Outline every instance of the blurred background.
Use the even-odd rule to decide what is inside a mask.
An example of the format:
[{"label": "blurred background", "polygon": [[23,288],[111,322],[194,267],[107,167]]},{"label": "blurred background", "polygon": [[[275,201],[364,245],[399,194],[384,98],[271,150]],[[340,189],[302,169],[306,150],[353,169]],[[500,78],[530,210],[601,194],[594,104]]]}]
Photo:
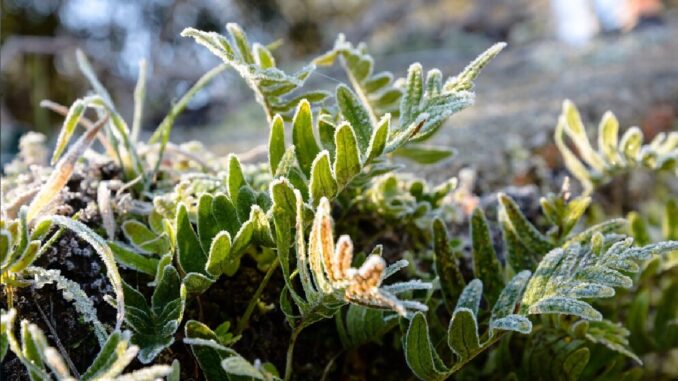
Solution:
[{"label": "blurred background", "polygon": [[[496,41],[507,41],[510,47],[492,62],[477,82],[477,104],[449,121],[458,128],[445,128],[435,143],[456,146],[461,153],[453,166],[445,163],[446,173],[469,164],[484,172],[488,182],[507,183],[504,174],[512,173],[511,183],[529,182],[537,168],[529,158],[537,154],[546,166],[559,159],[551,138],[563,98],[573,99],[592,128],[606,109],[613,109],[623,126],[640,125],[650,139],[657,132],[678,129],[678,0],[342,0],[2,0],[0,46],[0,110],[2,163],[15,153],[19,136],[29,130],[41,131],[53,139],[63,118],[39,107],[40,100],[49,99],[67,106],[87,93],[88,85],[76,66],[75,49],[83,49],[123,115],[131,119],[134,88],[141,58],[148,61],[148,82],[143,125],[146,135],[156,127],[170,107],[202,74],[218,64],[217,57],[179,34],[184,27],[224,32],[226,22],[240,22],[251,40],[267,44],[280,39],[282,44],[275,52],[280,67],[290,72],[332,47],[337,34],[344,33],[350,42],[366,42],[379,70],[392,70],[397,77],[404,76],[410,63],[420,60],[426,69],[439,66],[446,76],[459,72],[465,64]],[[240,152],[266,139],[269,131],[263,114],[237,73],[227,71],[195,97],[174,128],[172,141],[200,140],[219,153]],[[308,85],[331,89],[345,79],[341,70],[322,70],[312,76]]]}]

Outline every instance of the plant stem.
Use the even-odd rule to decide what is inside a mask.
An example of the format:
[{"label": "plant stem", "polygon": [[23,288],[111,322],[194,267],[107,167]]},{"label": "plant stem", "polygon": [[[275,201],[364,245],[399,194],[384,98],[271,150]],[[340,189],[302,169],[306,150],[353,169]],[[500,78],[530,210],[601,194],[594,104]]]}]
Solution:
[{"label": "plant stem", "polygon": [[291,335],[286,358],[285,374],[284,381],[290,381],[292,373],[293,361],[294,347],[297,339],[305,325],[301,324],[295,328]]},{"label": "plant stem", "polygon": [[243,315],[239,320],[235,331],[236,335],[240,335],[245,328],[254,309],[262,293],[279,264],[279,260],[276,258],[274,262],[270,265],[268,270],[252,298],[251,299]]}]

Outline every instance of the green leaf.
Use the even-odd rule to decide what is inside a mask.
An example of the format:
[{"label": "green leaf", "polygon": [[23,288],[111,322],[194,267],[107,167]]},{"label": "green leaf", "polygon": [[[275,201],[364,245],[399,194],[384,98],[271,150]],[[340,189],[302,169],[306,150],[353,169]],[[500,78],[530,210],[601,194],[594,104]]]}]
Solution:
[{"label": "green leaf", "polygon": [[221,229],[213,215],[213,202],[214,198],[212,195],[205,193],[198,199],[197,218],[197,228],[198,236],[204,252],[209,253],[213,238],[221,231]]},{"label": "green leaf", "polygon": [[232,356],[222,360],[221,365],[228,375],[233,375],[240,376],[258,380],[265,380],[264,375],[256,368],[246,360],[239,356]]},{"label": "green leaf", "polygon": [[231,153],[228,158],[229,167],[228,178],[228,183],[229,195],[234,205],[238,205],[238,197],[240,190],[243,186],[247,185],[242,168],[239,160],[237,156]]},{"label": "green leaf", "polygon": [[129,338],[129,331],[126,335],[118,331],[114,331],[110,335],[92,363],[81,377],[82,381],[94,380],[104,375],[119,358],[120,349],[125,347]]},{"label": "green leaf", "polygon": [[639,357],[629,348],[628,337],[630,333],[627,329],[620,324],[612,322],[608,320],[600,321],[581,321],[575,324],[575,328],[578,325],[586,325],[585,338],[591,342],[603,345],[613,351],[621,354],[633,360],[639,365],[643,364]]},{"label": "green leaf", "polygon": [[245,32],[241,29],[239,25],[235,23],[227,23],[227,29],[229,33],[236,45],[238,49],[243,60],[248,64],[254,64],[254,59],[251,48],[247,40]]},{"label": "green leaf", "polygon": [[117,262],[121,265],[152,276],[155,275],[158,267],[159,261],[158,259],[149,257],[138,253],[117,243],[112,241],[108,241],[108,244]]},{"label": "green leaf", "polygon": [[[157,284],[151,297],[151,304],[149,305],[144,296],[138,291],[124,282],[125,298],[128,307],[126,311],[125,320],[134,333],[132,337],[132,343],[140,347],[138,355],[139,360],[145,364],[152,362],[158,354],[174,342],[174,335],[183,317],[187,292],[187,288],[182,282],[178,272],[172,265],[168,264],[161,270],[159,269],[156,279]],[[168,254],[167,259],[171,258]]]},{"label": "green leaf", "polygon": [[355,132],[360,152],[366,154],[368,149],[372,134],[373,127],[369,112],[355,94],[346,85],[339,85],[336,90],[336,94],[337,104],[345,120],[350,123]]},{"label": "green leaf", "polygon": [[464,288],[456,304],[455,311],[461,309],[467,309],[471,311],[475,316],[477,316],[482,296],[483,284],[479,279],[474,279]]},{"label": "green leaf", "polygon": [[350,125],[343,123],[337,129],[335,134],[336,150],[336,156],[334,164],[334,171],[337,181],[339,187],[343,188],[359,173],[362,167],[356,142],[356,138],[353,130]]},{"label": "green leaf", "polygon": [[284,123],[282,119],[279,115],[276,115],[271,124],[271,129],[270,133],[268,150],[270,171],[272,175],[275,175],[279,164],[281,161],[285,152]]},{"label": "green leaf", "polygon": [[472,246],[473,268],[475,276],[481,280],[486,292],[485,297],[490,305],[494,304],[505,285],[505,281],[503,277],[503,270],[494,249],[493,242],[485,216],[481,208],[476,208],[471,217],[471,227],[470,232],[472,240]]},{"label": "green leaf", "polygon": [[207,254],[205,253],[188,217],[186,206],[180,203],[177,208],[175,226],[176,226],[177,244],[176,242],[177,249],[178,261],[182,271],[189,273],[193,272],[197,273],[201,273],[205,271],[205,267],[207,260]]},{"label": "green leaf", "polygon": [[371,341],[376,341],[388,331],[397,325],[397,319],[392,318],[385,321],[386,314],[383,310],[379,310],[351,304],[347,307],[345,317],[342,312],[335,315],[337,328],[339,332],[344,332],[344,336],[340,336],[345,349],[356,348]]},{"label": "green leaf", "polygon": [[563,111],[562,113],[565,117],[565,130],[572,139],[582,159],[593,169],[598,172],[603,172],[606,166],[599,154],[592,148],[582,121],[579,112],[571,101],[565,100],[563,103]]},{"label": "green leaf", "polygon": [[86,101],[79,99],[74,102],[69,109],[59,134],[54,152],[51,161],[51,165],[55,164],[65,149],[76,128],[79,121],[86,109],[87,105]]},{"label": "green leaf", "polygon": [[286,215],[290,220],[294,221],[296,210],[296,201],[294,193],[294,189],[290,183],[286,178],[275,179],[271,184],[271,193],[273,201],[273,206],[274,210]]},{"label": "green leaf", "polygon": [[450,312],[453,310],[458,298],[466,284],[457,263],[455,255],[451,248],[445,224],[441,219],[437,218],[433,221],[434,257],[436,273],[439,279],[444,302]]},{"label": "green leaf", "polygon": [[448,331],[448,345],[458,358],[459,362],[464,363],[471,359],[481,350],[476,319],[474,312],[467,308],[461,307],[457,307],[450,321]]},{"label": "green leaf", "polygon": [[536,269],[538,261],[535,254],[531,253],[522,243],[514,231],[508,219],[500,214],[499,222],[501,223],[503,239],[506,249],[506,261],[514,271],[527,270],[532,270]]},{"label": "green leaf", "polygon": [[636,212],[630,212],[627,217],[628,222],[631,233],[635,240],[638,245],[648,245],[651,241],[647,225],[644,219]]},{"label": "green leaf", "polygon": [[255,228],[255,222],[252,220],[247,220],[241,227],[233,239],[231,250],[233,258],[239,258],[243,252],[251,242],[254,234]]},{"label": "green leaf", "polygon": [[409,125],[411,123],[415,120],[420,110],[420,106],[423,95],[423,83],[422,66],[418,63],[414,63],[409,67],[405,85],[405,90],[401,99],[400,110],[401,126]]},{"label": "green leaf", "polygon": [[513,277],[502,291],[492,309],[492,321],[506,317],[513,313],[519,303],[526,285],[530,278],[531,272],[525,269]]},{"label": "green leaf", "polygon": [[218,343],[218,338],[215,333],[202,323],[194,320],[188,320],[185,326],[185,337],[184,342],[189,344],[206,380],[211,381],[219,381],[228,380],[229,377],[221,366],[221,361],[225,358],[232,354],[232,351]]},{"label": "green leaf", "polygon": [[651,255],[660,255],[678,247],[678,242],[665,242],[639,247],[631,247],[632,239],[616,240],[610,245],[603,245],[603,235],[597,232],[589,245],[572,244],[564,248],[557,248],[548,253],[542,260],[527,286],[521,304],[521,312],[532,314],[564,314],[573,315],[590,320],[602,320],[602,315],[589,304],[581,299],[585,299],[609,297],[614,295],[614,287],[630,288],[633,280],[622,272],[638,272],[638,266],[628,264],[646,259]]},{"label": "green leaf", "polygon": [[490,329],[494,332],[495,330],[510,331],[518,332],[524,334],[530,334],[532,331],[532,324],[530,320],[526,317],[521,315],[515,314],[511,314],[504,317],[493,320],[490,323]]},{"label": "green leaf", "polygon": [[678,200],[672,198],[667,201],[662,221],[662,234],[665,240],[678,240]]},{"label": "green leaf", "polygon": [[225,194],[216,194],[212,201],[212,214],[219,231],[228,231],[232,236],[237,233],[240,226],[240,222],[238,218],[236,209],[231,200]]},{"label": "green leaf", "polygon": [[420,164],[433,164],[451,157],[455,153],[453,149],[440,147],[410,144],[402,147],[395,151],[397,155],[413,161]]},{"label": "green leaf", "polygon": [[405,358],[409,367],[416,376],[423,380],[429,381],[444,380],[449,376],[449,368],[442,362],[434,348],[430,338],[428,324],[423,313],[417,312],[410,322],[405,338],[404,343]]},{"label": "green leaf", "polygon": [[215,281],[211,276],[200,273],[192,272],[187,274],[186,274],[183,280],[183,283],[186,287],[187,291],[193,294],[201,294],[207,290]]},{"label": "green leaf", "polygon": [[250,215],[252,209],[256,204],[257,196],[254,190],[248,186],[243,186],[238,193],[237,200],[235,204],[238,217],[239,221],[247,221]]},{"label": "green leaf", "polygon": [[329,154],[327,151],[323,151],[314,160],[311,172],[310,189],[310,194],[312,202],[316,207],[322,197],[333,198],[337,192],[337,183],[333,176],[330,164]]},{"label": "green leaf", "polygon": [[224,273],[231,277],[239,267],[239,260],[235,263],[233,263],[233,258],[230,257],[231,251],[231,238],[228,231],[222,231],[214,238],[211,244],[206,270],[211,275],[216,278],[217,277]]},{"label": "green leaf", "polygon": [[335,141],[335,133],[336,127],[330,119],[330,115],[322,113],[322,110],[318,122],[318,129],[320,141],[323,149],[327,150],[330,154],[330,158],[334,160],[336,150]]},{"label": "green leaf", "polygon": [[600,153],[605,159],[609,163],[613,165],[618,165],[622,163],[622,160],[617,151],[618,143],[618,137],[619,123],[614,114],[608,111],[603,116],[599,125],[598,144]]},{"label": "green leaf", "polygon": [[503,50],[508,45],[504,42],[496,43],[476,58],[469,64],[468,64],[460,74],[452,78],[448,79],[444,85],[444,91],[450,92],[451,91],[458,91],[471,89],[473,86],[473,80],[475,80],[483,68]]},{"label": "green leaf", "polygon": [[30,241],[20,257],[15,260],[8,270],[9,273],[19,273],[25,269],[33,263],[38,257],[40,253],[41,246],[41,242],[37,240],[33,241]]},{"label": "green leaf", "polygon": [[292,138],[298,162],[305,175],[310,176],[312,164],[316,156],[320,153],[320,149],[314,136],[310,104],[306,101],[301,101],[293,118],[293,125]]},{"label": "green leaf", "polygon": [[674,280],[670,285],[662,290],[661,298],[657,303],[656,312],[654,322],[654,338],[658,348],[661,350],[670,350],[670,348],[675,348],[678,343],[678,325],[675,323],[678,318],[678,313],[675,307],[678,302],[678,282]]},{"label": "green leaf", "polygon": [[498,197],[503,212],[515,235],[526,248],[536,254],[544,254],[553,248],[552,243],[530,223],[520,210],[517,204],[507,195],[503,193],[499,193]]},{"label": "green leaf", "polygon": [[391,119],[390,114],[387,114],[378,122],[374,132],[371,138],[369,146],[366,155],[365,163],[371,162],[384,153],[389,136],[390,124]]},{"label": "green leaf", "polygon": [[[24,358],[32,363],[39,368],[44,368],[44,362],[43,364],[38,342],[37,344],[29,328],[29,323],[24,319],[21,324],[21,338],[22,354]],[[29,375],[32,381],[43,380],[48,380],[51,378],[44,378],[39,372],[29,369]]]},{"label": "green leaf", "polygon": [[170,243],[166,234],[161,234],[159,235],[150,230],[145,224],[135,220],[128,220],[122,223],[122,230],[125,236],[136,249],[144,253],[150,253],[162,255],[170,251]]}]

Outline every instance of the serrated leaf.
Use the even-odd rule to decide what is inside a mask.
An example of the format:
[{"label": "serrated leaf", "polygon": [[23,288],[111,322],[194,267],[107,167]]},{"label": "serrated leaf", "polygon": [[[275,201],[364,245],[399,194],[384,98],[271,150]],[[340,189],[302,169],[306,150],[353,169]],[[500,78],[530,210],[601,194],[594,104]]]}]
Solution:
[{"label": "serrated leaf", "polygon": [[473,212],[470,223],[470,232],[472,240],[472,246],[473,268],[475,276],[481,281],[486,291],[485,297],[489,304],[493,305],[496,301],[505,285],[505,281],[502,275],[503,270],[495,252],[492,239],[483,210],[477,207]]},{"label": "serrated leaf", "polygon": [[438,275],[444,302],[450,312],[453,310],[458,298],[466,284],[457,263],[454,253],[451,249],[446,227],[442,219],[436,218],[433,223],[434,255],[436,274]]},{"label": "serrated leaf", "polygon": [[508,222],[513,229],[516,237],[520,240],[522,244],[534,253],[542,254],[547,252],[553,248],[553,244],[527,220],[520,210],[517,204],[507,194],[499,193],[498,198],[502,208],[502,212],[504,212]]},{"label": "serrated leaf", "polygon": [[500,319],[513,314],[522,296],[523,291],[532,274],[529,270],[524,270],[514,276],[502,291],[492,309],[492,320]]}]

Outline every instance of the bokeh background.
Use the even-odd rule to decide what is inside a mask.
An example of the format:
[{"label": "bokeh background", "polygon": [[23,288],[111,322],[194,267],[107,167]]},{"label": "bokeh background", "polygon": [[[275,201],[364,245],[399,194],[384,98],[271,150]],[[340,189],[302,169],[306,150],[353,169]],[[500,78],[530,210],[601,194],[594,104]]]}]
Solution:
[{"label": "bokeh background", "polygon": [[[133,93],[141,58],[148,60],[148,83],[143,126],[147,135],[156,127],[174,101],[184,93],[201,74],[218,64],[218,60],[203,48],[178,35],[187,26],[223,32],[227,22],[240,22],[252,41],[270,43],[280,39],[283,44],[275,51],[280,66],[290,71],[331,48],[338,33],[344,33],[350,42],[365,41],[376,59],[376,67],[404,76],[410,62],[421,61],[425,68],[440,67],[445,75],[456,74],[469,60],[498,40],[508,41],[509,47],[483,73],[477,82],[478,104],[449,120],[455,128],[445,128],[434,143],[456,146],[460,152],[453,165],[445,162],[446,173],[471,165],[483,174],[488,185],[533,182],[540,167],[558,165],[559,158],[552,144],[552,133],[563,98],[573,99],[592,128],[606,109],[612,109],[619,117],[623,126],[640,125],[650,138],[658,132],[678,129],[678,1],[637,0],[256,0],[2,0],[0,47],[0,110],[2,163],[15,153],[19,136],[29,130],[41,131],[53,139],[62,118],[38,106],[43,98],[67,105],[86,94],[88,87],[76,64],[75,51],[78,47],[86,53],[124,116],[132,119]],[[178,121],[172,136],[173,141],[200,140],[218,153],[240,152],[265,140],[269,132],[264,117],[237,73],[227,71],[196,96]],[[308,85],[331,89],[344,78],[341,70],[323,69],[312,75]]]}]

